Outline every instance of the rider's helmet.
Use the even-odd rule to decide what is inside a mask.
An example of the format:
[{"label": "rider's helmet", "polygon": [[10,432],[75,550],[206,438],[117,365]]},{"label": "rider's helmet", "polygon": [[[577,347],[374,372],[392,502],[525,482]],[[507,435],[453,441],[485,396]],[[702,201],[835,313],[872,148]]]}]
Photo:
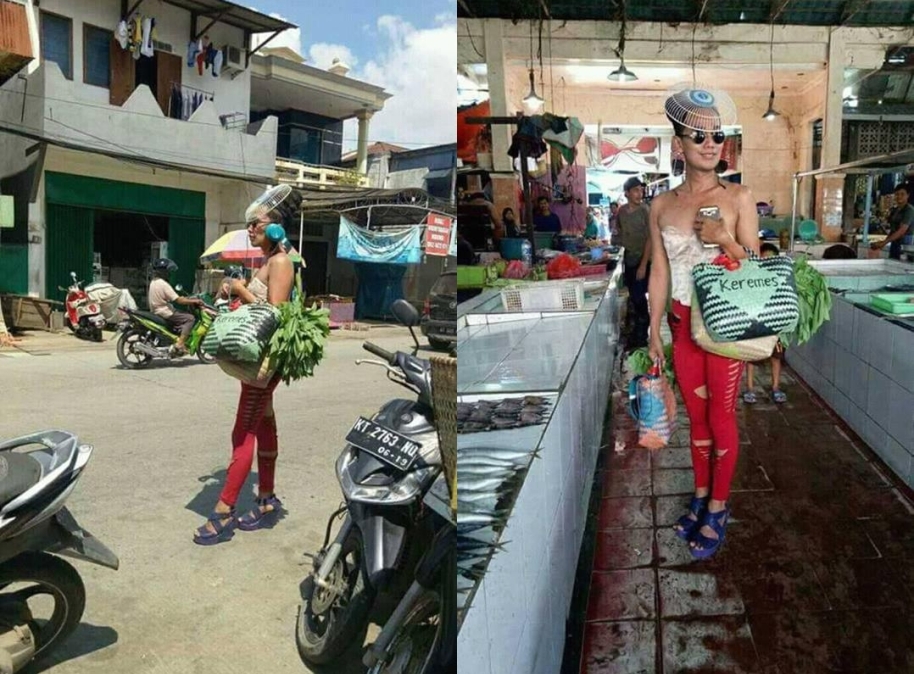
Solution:
[{"label": "rider's helmet", "polygon": [[177,264],[169,258],[158,258],[151,263],[152,270],[155,275],[162,278],[167,278],[169,273],[178,270]]}]

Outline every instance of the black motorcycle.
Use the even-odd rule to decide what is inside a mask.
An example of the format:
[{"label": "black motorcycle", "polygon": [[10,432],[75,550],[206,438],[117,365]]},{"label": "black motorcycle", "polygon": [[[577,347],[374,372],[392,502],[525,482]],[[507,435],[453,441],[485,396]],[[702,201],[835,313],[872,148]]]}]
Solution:
[{"label": "black motorcycle", "polygon": [[118,569],[118,558],[99,541],[79,526],[64,504],[87,464],[93,450],[90,445],[81,444],[75,435],[60,431],[48,431],[19,438],[0,444],[0,672],[17,672],[53,651],[79,624],[86,602],[85,587],[76,569],[57,555],[63,555]]},{"label": "black motorcycle", "polygon": [[[388,378],[418,394],[415,400],[393,399],[370,418],[358,418],[345,438],[347,443],[335,466],[345,501],[343,506],[331,515],[322,549],[313,558],[313,570],[301,585],[303,602],[297,618],[296,639],[301,659],[312,665],[324,665],[334,661],[351,649],[361,649],[370,620],[384,624],[413,583],[415,570],[423,554],[432,546],[437,526],[423,499],[441,471],[441,460],[431,401],[430,362],[400,351],[392,353],[366,341],[362,347],[382,360],[356,361],[385,367]],[[397,301],[391,310],[410,329],[419,323],[418,312],[405,301]],[[332,523],[340,516],[343,522],[331,543]]]}]

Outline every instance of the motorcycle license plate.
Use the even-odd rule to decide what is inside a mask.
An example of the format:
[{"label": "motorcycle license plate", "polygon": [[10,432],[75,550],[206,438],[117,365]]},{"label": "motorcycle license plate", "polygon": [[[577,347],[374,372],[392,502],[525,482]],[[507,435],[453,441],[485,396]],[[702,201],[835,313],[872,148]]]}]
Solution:
[{"label": "motorcycle license plate", "polygon": [[382,426],[361,416],[353,425],[346,437],[346,441],[362,450],[367,452],[381,461],[403,471],[407,471],[417,457],[422,445],[403,435]]}]

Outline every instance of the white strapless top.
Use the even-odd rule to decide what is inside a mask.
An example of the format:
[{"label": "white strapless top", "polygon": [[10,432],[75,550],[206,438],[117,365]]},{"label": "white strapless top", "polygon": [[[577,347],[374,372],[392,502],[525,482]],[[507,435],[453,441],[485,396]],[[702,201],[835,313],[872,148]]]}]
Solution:
[{"label": "white strapless top", "polygon": [[262,302],[268,301],[268,287],[260,279],[255,276],[249,283],[247,288],[256,299]]},{"label": "white strapless top", "polygon": [[692,232],[685,232],[673,227],[666,227],[661,229],[662,237],[669,262],[671,281],[671,291],[672,299],[678,301],[685,306],[691,306],[693,289],[692,270],[696,264],[713,260],[719,254],[719,247],[705,248],[696,234]]}]

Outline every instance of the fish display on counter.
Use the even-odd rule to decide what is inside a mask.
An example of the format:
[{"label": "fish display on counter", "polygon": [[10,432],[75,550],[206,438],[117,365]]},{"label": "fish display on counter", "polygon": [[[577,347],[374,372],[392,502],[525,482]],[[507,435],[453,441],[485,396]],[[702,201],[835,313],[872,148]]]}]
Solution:
[{"label": "fish display on counter", "polygon": [[[457,457],[457,538],[458,608],[461,612],[467,608],[475,584],[483,578],[491,558],[507,543],[499,540],[518,492],[524,481],[530,462],[539,455],[533,450],[479,446],[461,446],[458,442]],[[542,423],[548,403],[545,399],[534,396],[498,401],[483,401],[458,409],[458,420],[463,418],[465,426],[471,424],[485,426],[484,430],[516,426],[524,415],[537,419],[536,423]]]},{"label": "fish display on counter", "polygon": [[458,403],[457,412],[457,429],[460,434],[483,432],[494,430],[506,430],[545,423],[548,417],[550,402],[542,396],[526,396],[522,398],[508,398],[500,400],[482,400],[470,403]]}]

